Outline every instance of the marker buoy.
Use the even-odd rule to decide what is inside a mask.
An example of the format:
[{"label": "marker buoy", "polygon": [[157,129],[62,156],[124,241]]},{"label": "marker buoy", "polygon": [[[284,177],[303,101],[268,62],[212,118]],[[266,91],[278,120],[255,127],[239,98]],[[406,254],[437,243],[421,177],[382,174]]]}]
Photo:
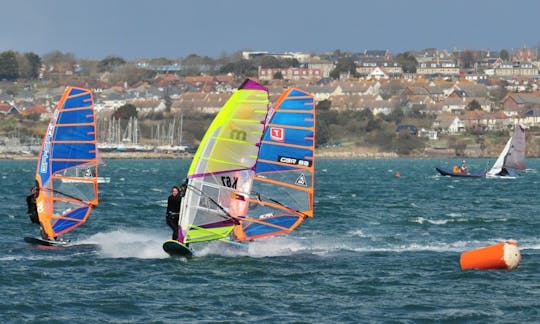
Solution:
[{"label": "marker buoy", "polygon": [[492,269],[504,269],[511,270],[517,268],[521,260],[521,255],[516,241],[507,241],[501,243],[468,251],[462,252],[460,259],[460,265],[462,270],[471,269],[485,270]]},{"label": "marker buoy", "polygon": [[396,178],[400,178],[401,177],[401,173],[399,172],[398,171],[395,175]]}]

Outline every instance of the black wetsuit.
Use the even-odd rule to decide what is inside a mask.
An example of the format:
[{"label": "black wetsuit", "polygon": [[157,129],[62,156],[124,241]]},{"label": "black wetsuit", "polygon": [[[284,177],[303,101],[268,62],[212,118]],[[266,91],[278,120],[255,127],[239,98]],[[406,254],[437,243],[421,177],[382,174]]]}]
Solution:
[{"label": "black wetsuit", "polygon": [[182,194],[180,191],[177,196],[169,195],[168,200],[166,214],[166,221],[167,225],[171,228],[173,232],[172,237],[173,240],[178,240],[178,229],[179,215],[182,198]]},{"label": "black wetsuit", "polygon": [[39,220],[37,208],[36,199],[36,195],[32,193],[26,197],[27,206],[28,208],[27,212],[30,219],[32,223],[34,223],[39,224]]}]

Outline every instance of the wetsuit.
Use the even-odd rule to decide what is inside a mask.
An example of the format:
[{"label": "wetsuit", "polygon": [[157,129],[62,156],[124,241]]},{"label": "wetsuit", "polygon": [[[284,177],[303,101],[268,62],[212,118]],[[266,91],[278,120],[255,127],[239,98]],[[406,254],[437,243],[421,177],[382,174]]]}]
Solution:
[{"label": "wetsuit", "polygon": [[27,212],[30,219],[32,223],[34,223],[39,224],[39,220],[37,208],[36,199],[37,195],[33,193],[32,193],[26,197],[27,207],[28,207]]},{"label": "wetsuit", "polygon": [[182,194],[180,191],[177,196],[169,195],[168,200],[166,214],[166,221],[167,225],[171,228],[173,232],[172,237],[173,240],[178,240],[178,230],[179,214],[181,203],[182,198]]}]

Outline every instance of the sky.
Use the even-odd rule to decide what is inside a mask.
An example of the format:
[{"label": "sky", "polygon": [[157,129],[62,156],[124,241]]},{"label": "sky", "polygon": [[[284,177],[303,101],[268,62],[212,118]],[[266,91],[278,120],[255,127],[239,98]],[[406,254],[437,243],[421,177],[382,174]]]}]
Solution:
[{"label": "sky", "polygon": [[112,55],[131,60],[141,58],[180,58],[192,54],[218,57],[244,50],[321,53],[339,49],[343,51],[363,51],[367,49],[387,49],[396,54],[409,50],[419,50],[427,48],[451,49],[487,49],[496,50],[538,46],[540,42],[538,20],[540,0],[448,0],[176,0],[0,0],[2,16],[0,20],[0,51],[13,50],[20,52],[33,52],[41,56],[56,50],[74,54],[76,58],[101,59]]}]

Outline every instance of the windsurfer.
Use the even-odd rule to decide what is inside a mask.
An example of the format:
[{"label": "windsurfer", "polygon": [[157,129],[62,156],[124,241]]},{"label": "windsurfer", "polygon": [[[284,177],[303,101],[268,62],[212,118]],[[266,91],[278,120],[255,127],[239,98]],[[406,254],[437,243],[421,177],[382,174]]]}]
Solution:
[{"label": "windsurfer", "polygon": [[39,224],[39,220],[37,208],[36,199],[38,197],[39,193],[39,187],[35,186],[31,188],[31,192],[26,198],[27,205],[28,209],[27,210],[28,215],[32,223],[34,223]]},{"label": "windsurfer", "polygon": [[185,183],[180,186],[182,187],[174,186],[172,187],[171,194],[168,198],[166,213],[166,221],[167,225],[173,230],[172,237],[173,240],[178,240],[178,229],[179,215],[181,203],[182,199],[185,194],[185,191],[187,186]]}]

